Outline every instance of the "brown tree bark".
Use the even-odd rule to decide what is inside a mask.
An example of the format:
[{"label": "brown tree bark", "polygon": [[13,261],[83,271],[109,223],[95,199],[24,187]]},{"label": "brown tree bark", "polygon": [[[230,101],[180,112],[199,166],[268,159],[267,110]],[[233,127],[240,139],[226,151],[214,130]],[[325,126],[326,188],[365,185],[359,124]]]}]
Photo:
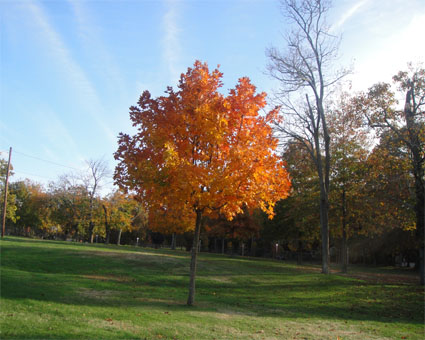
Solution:
[{"label": "brown tree bark", "polygon": [[176,233],[172,233],[171,249],[174,250],[176,249]]},{"label": "brown tree bark", "polygon": [[122,229],[119,230],[119,231],[117,243],[118,247],[120,244],[120,242],[122,233]]},{"label": "brown tree bark", "polygon": [[302,265],[303,261],[303,245],[301,240],[298,240],[298,244],[297,259],[297,263],[298,265]]},{"label": "brown tree bark", "polygon": [[404,113],[406,122],[406,126],[408,133],[408,137],[410,149],[412,156],[413,173],[415,180],[415,196],[416,200],[415,205],[417,238],[419,243],[419,260],[420,284],[424,285],[425,281],[424,274],[425,276],[424,245],[425,215],[425,199],[424,168],[424,160],[421,154],[420,146],[421,144],[419,133],[419,129],[415,120],[415,105],[411,104],[415,94],[414,91],[414,85],[411,81],[411,88],[406,93]]},{"label": "brown tree bark", "polygon": [[192,306],[195,301],[195,283],[197,263],[198,248],[200,235],[201,223],[202,215],[202,211],[198,210],[196,212],[196,224],[194,234],[190,267],[189,293],[187,303],[187,305]]},{"label": "brown tree bark", "polygon": [[109,244],[110,240],[110,226],[108,222],[107,213],[107,209],[105,205],[104,204],[102,205],[104,212],[105,227],[106,239],[106,244]]},{"label": "brown tree bark", "polygon": [[341,260],[342,265],[341,268],[342,273],[347,273],[348,267],[348,258],[347,243],[346,212],[346,196],[345,189],[343,189],[342,196],[342,236],[341,249],[342,253]]}]

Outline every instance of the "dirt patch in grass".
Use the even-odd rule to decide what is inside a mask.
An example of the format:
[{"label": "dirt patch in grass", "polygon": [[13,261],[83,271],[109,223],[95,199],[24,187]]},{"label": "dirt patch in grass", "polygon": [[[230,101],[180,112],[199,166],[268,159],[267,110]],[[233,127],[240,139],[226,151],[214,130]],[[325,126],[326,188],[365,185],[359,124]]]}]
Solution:
[{"label": "dirt patch in grass", "polygon": [[[143,303],[147,305],[151,304],[153,305],[160,306],[164,308],[175,307],[185,307],[189,308],[186,303],[186,299],[182,300],[174,300],[170,299],[154,298],[145,297],[141,298],[136,298],[135,300]],[[201,301],[197,301],[196,300],[195,305],[197,309],[204,309],[211,308],[211,307],[210,303]],[[189,310],[188,313],[192,313]],[[194,315],[198,312],[193,312],[195,313]]]},{"label": "dirt patch in grass", "polygon": [[181,257],[161,253],[155,254],[148,253],[142,252],[117,252],[109,251],[111,252],[101,251],[95,251],[91,252],[82,252],[79,254],[93,256],[109,257],[122,259],[134,261],[144,261],[154,263],[165,263],[181,261]]},{"label": "dirt patch in grass", "polygon": [[130,282],[131,280],[130,278],[121,276],[113,276],[95,275],[82,275],[83,278],[91,279],[101,281],[123,282]]},{"label": "dirt patch in grass", "polygon": [[230,277],[222,276],[208,276],[207,279],[213,281],[223,283],[231,283],[233,282],[231,278]]},{"label": "dirt patch in grass", "polygon": [[209,318],[215,318],[221,320],[228,320],[233,318],[237,318],[254,317],[258,315],[255,312],[246,310],[242,312],[229,309],[219,309],[215,312],[205,312],[199,311],[191,313],[195,316],[203,316]]},{"label": "dirt patch in grass", "polygon": [[183,302],[169,299],[152,298],[148,298],[144,297],[145,298],[137,298],[136,300],[147,303],[156,303],[163,304],[169,306],[181,306],[185,305]]},{"label": "dirt patch in grass", "polygon": [[81,288],[78,292],[79,295],[86,298],[96,299],[100,300],[107,299],[111,297],[117,296],[119,294],[115,291],[109,290],[97,290],[85,288]]}]

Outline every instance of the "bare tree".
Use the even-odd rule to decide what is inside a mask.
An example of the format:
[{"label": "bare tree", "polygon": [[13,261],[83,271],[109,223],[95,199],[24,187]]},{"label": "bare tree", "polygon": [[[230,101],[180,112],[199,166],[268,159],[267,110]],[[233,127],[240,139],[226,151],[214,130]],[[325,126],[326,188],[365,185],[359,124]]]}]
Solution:
[{"label": "bare tree", "polygon": [[100,190],[102,181],[110,174],[106,161],[102,159],[96,160],[90,160],[86,161],[88,168],[88,173],[83,175],[82,180],[87,190],[89,197],[89,226],[90,242],[93,243],[94,237],[93,229],[94,229],[93,215],[94,205],[96,198],[96,196]]},{"label": "bare tree", "polygon": [[277,103],[281,106],[283,121],[276,123],[276,130],[283,139],[291,138],[297,140],[308,152],[315,164],[320,185],[320,220],[322,240],[322,273],[329,274],[329,230],[328,225],[330,157],[330,137],[327,125],[325,111],[325,100],[331,87],[347,74],[346,70],[334,72],[334,63],[337,56],[339,39],[330,34],[330,29],[325,20],[325,16],[330,7],[330,2],[326,0],[281,0],[282,11],[284,15],[292,25],[292,29],[286,36],[287,47],[283,52],[273,47],[268,49],[266,53],[269,58],[268,73],[280,82],[280,87],[276,94]]}]

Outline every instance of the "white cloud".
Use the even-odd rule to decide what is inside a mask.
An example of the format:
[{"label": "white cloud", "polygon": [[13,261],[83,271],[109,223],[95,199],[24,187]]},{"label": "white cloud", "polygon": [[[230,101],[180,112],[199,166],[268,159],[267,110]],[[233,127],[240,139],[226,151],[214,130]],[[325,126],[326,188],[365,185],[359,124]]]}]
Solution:
[{"label": "white cloud", "polygon": [[68,0],[77,21],[80,40],[84,46],[84,50],[90,52],[92,60],[96,60],[96,64],[98,68],[102,73],[102,77],[103,81],[107,82],[108,87],[114,91],[114,95],[118,93],[122,98],[128,92],[120,70],[112,55],[106,46],[102,38],[102,31],[101,27],[97,25],[95,19],[82,1],[76,1]]},{"label": "white cloud", "polygon": [[343,13],[337,22],[331,27],[330,31],[333,32],[337,30],[344,25],[346,21],[350,19],[356,12],[368,2],[371,0],[360,0]]},{"label": "white cloud", "polygon": [[31,17],[38,27],[41,38],[46,44],[55,57],[58,63],[74,87],[79,96],[84,100],[86,109],[89,114],[101,128],[106,136],[111,142],[115,143],[116,138],[110,127],[105,124],[105,121],[100,112],[104,111],[102,108],[101,102],[97,94],[95,89],[82,69],[73,58],[69,50],[60,36],[49,21],[46,14],[40,6],[32,2],[25,2],[25,8],[31,13]]},{"label": "white cloud", "polygon": [[[58,117],[56,114],[51,111],[44,109],[44,114],[39,117],[40,123],[41,125],[42,135],[47,138],[48,144],[52,146],[59,145],[66,145],[68,153],[74,155],[79,159],[83,159],[83,157],[79,151],[76,143],[74,139],[66,127]],[[60,159],[57,155],[51,157],[51,159]]]},{"label": "white cloud", "polygon": [[167,10],[164,16],[163,15],[162,23],[164,34],[162,41],[162,51],[163,49],[162,57],[167,66],[168,71],[170,75],[171,80],[173,83],[177,82],[180,76],[179,67],[179,63],[181,51],[181,47],[179,37],[180,30],[178,26],[178,13],[179,11],[177,6],[178,2],[173,0],[166,1]]}]

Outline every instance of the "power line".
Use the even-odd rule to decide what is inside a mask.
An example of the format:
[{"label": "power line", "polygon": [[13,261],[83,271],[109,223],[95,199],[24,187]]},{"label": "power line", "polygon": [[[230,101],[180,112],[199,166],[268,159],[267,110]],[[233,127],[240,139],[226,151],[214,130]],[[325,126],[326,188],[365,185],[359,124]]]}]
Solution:
[{"label": "power line", "polygon": [[39,157],[30,155],[17,151],[14,152],[24,156],[48,163],[63,167],[78,171],[82,171],[81,170],[76,168],[65,165],[52,161],[43,159]]},{"label": "power line", "polygon": [[17,171],[13,170],[14,173],[24,175],[33,176],[42,178],[54,181],[54,179],[47,177],[34,174],[21,171]]},{"label": "power line", "polygon": [[[14,150],[14,152],[20,155],[34,159],[44,162],[70,169],[75,170],[79,172],[82,170],[66,165],[53,161],[44,159],[37,156],[29,155],[25,153],[18,151]],[[17,174],[37,177],[50,180],[55,182],[55,179],[48,177],[35,174],[22,171],[14,169],[13,172]],[[113,179],[112,181],[105,182],[104,185],[109,185],[114,183]],[[0,153],[4,153],[8,154],[9,152],[5,150],[0,150]]]}]

